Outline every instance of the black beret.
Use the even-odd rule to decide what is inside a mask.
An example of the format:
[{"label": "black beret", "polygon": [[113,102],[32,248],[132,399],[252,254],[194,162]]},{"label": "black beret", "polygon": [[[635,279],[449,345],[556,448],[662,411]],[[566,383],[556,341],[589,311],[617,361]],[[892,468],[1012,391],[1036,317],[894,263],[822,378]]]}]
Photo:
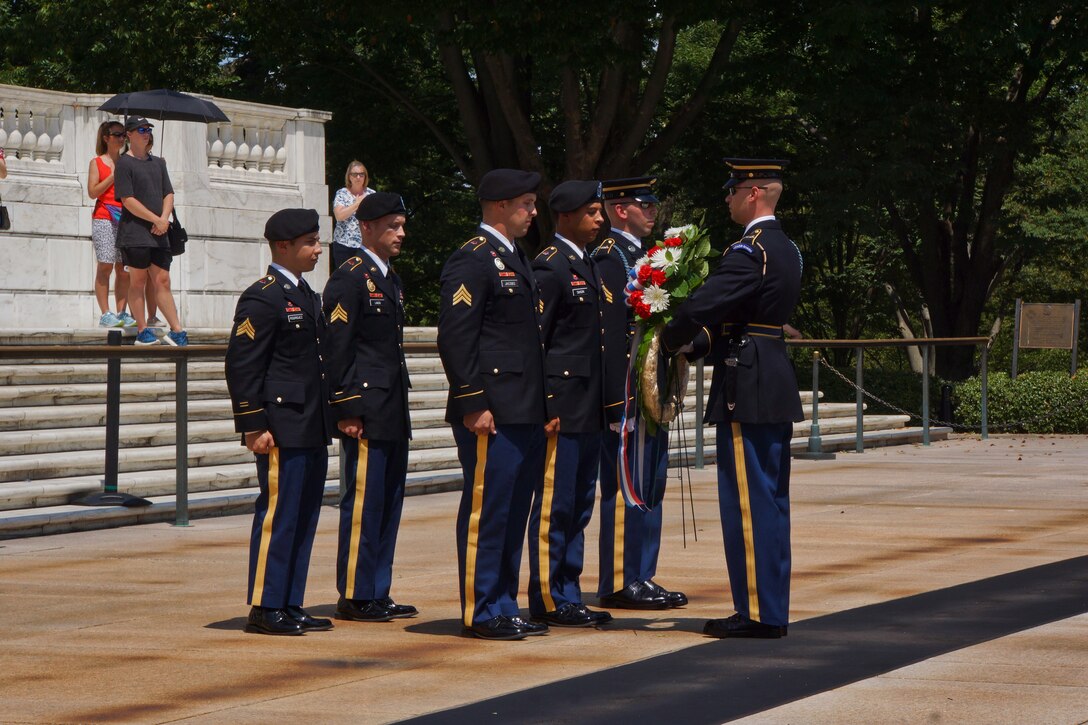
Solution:
[{"label": "black beret", "polygon": [[557,185],[553,190],[549,198],[549,206],[555,213],[571,212],[591,203],[600,201],[602,197],[602,183],[594,180],[568,180]]},{"label": "black beret", "polygon": [[362,221],[371,221],[390,214],[407,214],[402,198],[399,194],[388,192],[374,192],[367,195],[360,204],[355,214],[356,218]]},{"label": "black beret", "polygon": [[607,181],[603,182],[603,197],[608,200],[614,200],[618,199],[645,202],[658,203],[658,199],[654,194],[651,187],[656,181],[656,177],[633,177]]},{"label": "black beret", "polygon": [[317,211],[312,209],[285,209],[276,212],[268,220],[265,225],[264,236],[269,242],[280,241],[290,241],[300,236],[314,232],[319,230],[319,215]]},{"label": "black beret", "polygon": [[538,173],[511,169],[492,169],[484,175],[480,181],[477,194],[480,200],[497,201],[512,199],[528,193],[535,193],[542,177]]},{"label": "black beret", "polygon": [[727,158],[723,160],[730,168],[730,177],[724,188],[729,188],[747,179],[779,179],[783,177],[784,168],[789,162],[788,160],[776,159],[755,159]]},{"label": "black beret", "polygon": [[145,117],[138,116],[127,117],[125,124],[125,130],[130,131],[142,126],[154,127],[154,124],[148,121]]}]

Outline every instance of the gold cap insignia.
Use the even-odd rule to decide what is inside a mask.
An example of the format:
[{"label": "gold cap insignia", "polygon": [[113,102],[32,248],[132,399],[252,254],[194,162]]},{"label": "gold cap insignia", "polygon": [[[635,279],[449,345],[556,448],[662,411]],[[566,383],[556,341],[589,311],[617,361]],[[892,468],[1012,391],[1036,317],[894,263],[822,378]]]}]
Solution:
[{"label": "gold cap insignia", "polygon": [[243,322],[238,325],[236,329],[235,336],[239,337],[246,336],[255,341],[255,329],[249,318],[246,318]]},{"label": "gold cap insignia", "polygon": [[330,323],[335,322],[339,320],[346,324],[348,323],[348,315],[346,311],[339,302],[330,315]]},{"label": "gold cap insignia", "polygon": [[464,303],[467,307],[472,305],[472,296],[463,283],[453,295],[452,300],[453,305]]}]

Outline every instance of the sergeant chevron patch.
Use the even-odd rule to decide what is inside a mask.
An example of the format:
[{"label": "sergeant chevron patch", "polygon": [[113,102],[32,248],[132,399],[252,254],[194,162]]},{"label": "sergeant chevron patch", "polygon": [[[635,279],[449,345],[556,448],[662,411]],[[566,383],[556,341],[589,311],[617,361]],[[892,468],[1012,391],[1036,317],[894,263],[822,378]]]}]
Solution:
[{"label": "sergeant chevron patch", "polygon": [[613,296],[606,286],[605,287],[602,282],[602,290],[604,294],[606,303],[611,304],[613,301]]},{"label": "sergeant chevron patch", "polygon": [[330,315],[330,323],[338,321],[338,320],[346,324],[348,323],[348,315],[346,311],[339,302]]},{"label": "sergeant chevron patch", "polygon": [[248,317],[243,322],[238,325],[236,329],[235,336],[246,336],[255,341],[255,329]]},{"label": "sergeant chevron patch", "polygon": [[464,303],[467,306],[472,306],[472,295],[466,288],[464,284],[462,284],[453,295],[452,300],[453,305]]}]

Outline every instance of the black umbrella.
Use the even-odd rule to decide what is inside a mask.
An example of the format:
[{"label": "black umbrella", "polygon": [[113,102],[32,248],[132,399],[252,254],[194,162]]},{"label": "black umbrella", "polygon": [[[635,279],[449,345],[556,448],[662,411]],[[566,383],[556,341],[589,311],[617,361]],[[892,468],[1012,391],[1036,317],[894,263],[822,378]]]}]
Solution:
[{"label": "black umbrella", "polygon": [[200,122],[229,122],[228,118],[219,107],[213,103],[191,95],[165,89],[117,94],[99,106],[99,110],[111,112],[127,116],[141,115],[152,119]]}]

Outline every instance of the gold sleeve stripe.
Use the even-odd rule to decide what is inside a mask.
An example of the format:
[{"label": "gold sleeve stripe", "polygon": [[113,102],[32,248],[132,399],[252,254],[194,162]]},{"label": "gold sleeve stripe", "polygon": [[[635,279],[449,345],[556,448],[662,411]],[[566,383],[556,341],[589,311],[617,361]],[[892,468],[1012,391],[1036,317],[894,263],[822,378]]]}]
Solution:
[{"label": "gold sleeve stripe", "polygon": [[475,392],[458,395],[454,396],[454,399],[458,399],[483,394],[484,391],[480,390]]},{"label": "gold sleeve stripe", "polygon": [[235,417],[252,414],[263,411],[265,409],[263,408],[252,410],[234,414]]},{"label": "gold sleeve stripe", "polygon": [[335,400],[329,401],[333,404],[337,404],[348,401],[361,398],[361,395],[355,395],[353,396],[347,397]]}]

